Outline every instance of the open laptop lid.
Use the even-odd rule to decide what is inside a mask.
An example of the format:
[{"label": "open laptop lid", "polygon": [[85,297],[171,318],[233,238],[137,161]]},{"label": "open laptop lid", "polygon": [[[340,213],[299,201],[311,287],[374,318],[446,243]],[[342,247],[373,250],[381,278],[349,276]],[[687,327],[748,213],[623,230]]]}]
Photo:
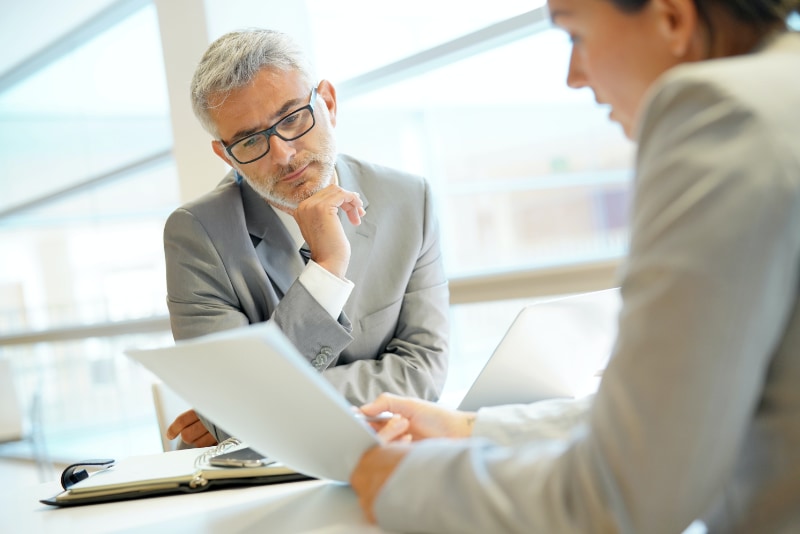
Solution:
[{"label": "open laptop lid", "polygon": [[599,383],[599,374],[606,365],[616,336],[619,299],[617,288],[531,304],[521,310],[460,404],[458,409],[472,411],[487,406],[507,404],[526,404],[549,398],[580,397],[593,392]]}]

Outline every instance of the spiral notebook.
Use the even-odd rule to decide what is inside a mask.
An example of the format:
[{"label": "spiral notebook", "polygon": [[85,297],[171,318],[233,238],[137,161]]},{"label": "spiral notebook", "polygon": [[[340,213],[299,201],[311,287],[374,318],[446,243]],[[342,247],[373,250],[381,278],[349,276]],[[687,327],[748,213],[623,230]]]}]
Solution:
[{"label": "spiral notebook", "polygon": [[110,502],[158,496],[197,492],[230,487],[269,484],[305,480],[310,478],[276,462],[270,462],[254,467],[215,467],[209,463],[215,456],[246,446],[235,442],[224,442],[216,447],[186,449],[150,455],[128,457],[115,462],[107,468],[99,470],[70,485],[62,492],[48,499],[42,499],[42,503],[55,506],[72,506]]}]

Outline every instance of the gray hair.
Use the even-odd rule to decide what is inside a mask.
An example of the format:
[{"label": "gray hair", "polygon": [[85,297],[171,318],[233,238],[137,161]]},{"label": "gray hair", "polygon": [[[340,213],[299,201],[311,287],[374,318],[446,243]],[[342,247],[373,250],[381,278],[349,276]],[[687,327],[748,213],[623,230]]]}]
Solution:
[{"label": "gray hair", "polygon": [[217,129],[209,111],[212,107],[208,101],[214,95],[222,95],[224,99],[233,90],[250,84],[259,72],[267,67],[284,71],[297,71],[309,84],[313,83],[312,68],[305,55],[296,42],[287,35],[273,30],[250,28],[228,33],[214,41],[205,52],[195,71],[191,84],[191,101],[194,112],[204,129],[217,139],[219,137]]}]

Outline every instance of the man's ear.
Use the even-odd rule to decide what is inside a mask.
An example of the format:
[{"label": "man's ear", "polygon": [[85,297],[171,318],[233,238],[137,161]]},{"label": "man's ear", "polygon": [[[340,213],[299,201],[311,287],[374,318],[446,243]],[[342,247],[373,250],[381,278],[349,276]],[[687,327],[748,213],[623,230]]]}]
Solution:
[{"label": "man's ear", "polygon": [[336,113],[337,109],[336,92],[335,88],[330,81],[324,79],[318,84],[317,91],[318,95],[322,97],[328,110],[328,112],[332,126],[336,126]]},{"label": "man's ear", "polygon": [[225,149],[222,143],[218,140],[212,140],[211,145],[212,143],[212,148],[213,152],[227,164],[233,168],[233,163],[231,162]]},{"label": "man's ear", "polygon": [[658,18],[658,30],[666,40],[667,45],[674,58],[686,59],[687,54],[700,52],[692,49],[699,43],[698,36],[698,13],[694,0],[654,0],[651,6]]}]

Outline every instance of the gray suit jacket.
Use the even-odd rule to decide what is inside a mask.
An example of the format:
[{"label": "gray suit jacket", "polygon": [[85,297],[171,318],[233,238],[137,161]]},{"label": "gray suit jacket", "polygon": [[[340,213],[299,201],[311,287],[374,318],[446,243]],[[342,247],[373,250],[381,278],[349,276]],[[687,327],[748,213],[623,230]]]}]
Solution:
[{"label": "gray suit jacket", "polygon": [[[173,336],[178,340],[269,320],[275,321],[303,355],[322,369],[323,374],[350,402],[361,405],[384,391],[437,400],[445,381],[448,361],[449,295],[441,257],[439,231],[428,183],[422,178],[339,155],[336,166],[340,186],[359,193],[367,211],[359,226],[354,226],[340,213],[351,248],[351,258],[346,277],[356,285],[338,320],[334,320],[296,279],[304,263],[288,232],[272,209],[246,182],[238,183],[231,172],[216,189],[176,210],[169,216],[164,229],[168,301]],[[204,420],[219,440],[227,435]]]},{"label": "gray suit jacket", "polygon": [[561,437],[546,431],[559,416],[552,403],[481,410],[474,432],[493,441],[425,442],[414,448],[391,477],[375,503],[380,524],[394,531],[562,533],[575,532],[679,533],[697,518],[704,518],[711,532],[800,533],[800,35],[789,33],[760,53],[682,66],[669,72],[653,90],[640,126],[629,256],[621,281],[622,304],[617,342],[598,392],[583,418],[570,417]]}]

